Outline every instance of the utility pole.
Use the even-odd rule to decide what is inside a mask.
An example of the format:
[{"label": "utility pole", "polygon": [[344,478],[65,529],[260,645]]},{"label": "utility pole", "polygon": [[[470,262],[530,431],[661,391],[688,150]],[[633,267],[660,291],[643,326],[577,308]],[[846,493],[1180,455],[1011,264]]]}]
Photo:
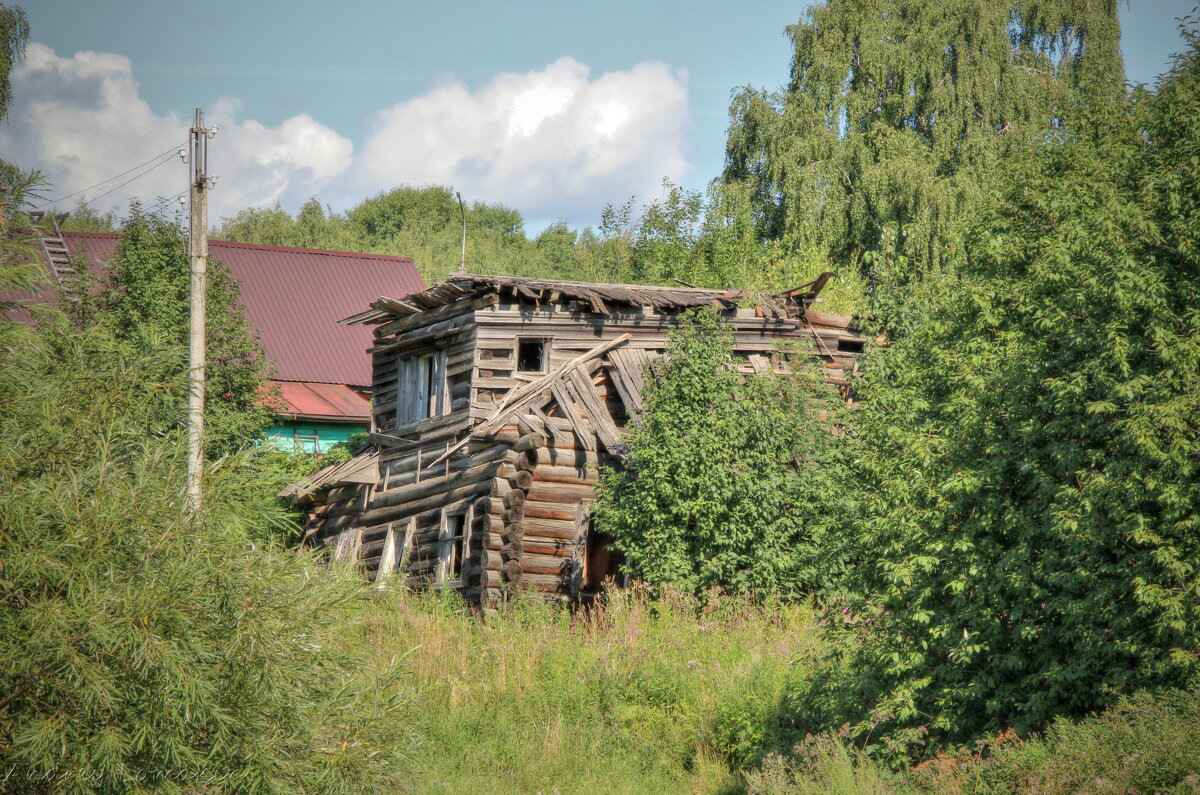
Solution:
[{"label": "utility pole", "polygon": [[209,185],[207,170],[207,142],[214,132],[204,127],[202,112],[197,107],[191,131],[188,158],[191,167],[189,245],[190,267],[189,375],[187,477],[186,498],[190,510],[197,511],[201,504],[201,484],[203,469],[203,442],[206,365],[206,300],[207,278],[207,192]]},{"label": "utility pole", "polygon": [[465,208],[462,200],[461,193],[456,191],[455,194],[457,198],[460,209],[462,231],[461,254],[460,263],[458,273],[466,273],[466,257],[467,235],[467,228],[465,214]]}]

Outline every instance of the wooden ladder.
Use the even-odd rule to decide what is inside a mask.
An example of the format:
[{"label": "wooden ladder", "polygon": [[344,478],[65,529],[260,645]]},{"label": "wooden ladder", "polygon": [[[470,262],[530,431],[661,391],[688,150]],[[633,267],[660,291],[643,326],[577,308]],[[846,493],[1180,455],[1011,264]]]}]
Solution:
[{"label": "wooden ladder", "polygon": [[[76,280],[76,272],[74,268],[58,222],[67,216],[63,215],[50,215],[50,227],[40,237],[43,251],[49,263],[61,295],[68,300],[79,300],[74,293],[74,284]],[[34,212],[29,214],[34,221],[41,221],[45,216],[45,212]]]}]

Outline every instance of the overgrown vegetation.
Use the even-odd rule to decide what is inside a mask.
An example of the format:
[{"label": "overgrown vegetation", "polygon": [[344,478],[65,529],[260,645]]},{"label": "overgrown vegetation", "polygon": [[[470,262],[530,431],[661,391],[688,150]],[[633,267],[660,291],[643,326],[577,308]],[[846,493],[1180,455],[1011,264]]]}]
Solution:
[{"label": "overgrown vegetation", "polygon": [[[504,205],[474,202],[465,209],[468,229],[467,268],[471,272],[598,282],[674,284],[676,279],[701,286],[780,290],[808,281],[829,268],[829,260],[758,238],[744,189],[716,186],[705,196],[664,181],[662,197],[634,199],[606,207],[598,228],[571,229],[564,220],[552,224],[530,240],[521,213]],[[343,214],[322,207],[315,199],[306,203],[294,217],[280,208],[247,209],[226,220],[214,231],[217,238],[260,244],[298,246],[411,256],[427,282],[437,281],[457,270],[461,256],[461,220],[452,190],[444,185],[419,188],[405,186],[370,197]],[[822,296],[829,311],[854,312],[861,303],[862,286],[852,269],[833,282]],[[87,213],[78,221],[80,231],[93,229],[103,220]]]},{"label": "overgrown vegetation", "polygon": [[789,745],[779,706],[800,672],[791,660],[813,642],[811,607],[799,605],[766,609],[746,599],[710,598],[704,603],[667,589],[662,600],[651,600],[642,589],[617,593],[599,610],[574,614],[532,599],[519,599],[495,617],[482,622],[468,615],[454,595],[399,593],[383,597],[372,609],[369,632],[380,659],[403,656],[412,673],[415,695],[411,712],[430,749],[417,758],[417,791],[450,793],[485,788],[498,792],[730,792],[737,791],[740,768],[753,765],[766,750]]},{"label": "overgrown vegetation", "polygon": [[[1114,5],[1063,0],[1010,4],[828,1],[795,25],[791,82],[778,94],[744,91],[735,98],[726,175],[704,196],[667,184],[659,201],[610,205],[597,231],[554,224],[530,241],[515,210],[477,202],[468,210],[472,270],[578,279],[783,288],[837,264],[850,273],[825,309],[869,309],[863,323],[889,331],[855,383],[863,408],[841,415],[817,377],[739,376],[721,326],[702,314],[675,334],[629,440],[629,471],[606,476],[597,522],[615,538],[643,583],[575,613],[513,594],[513,603],[486,619],[468,615],[453,595],[374,590],[274,544],[286,517],[273,499],[280,467],[266,452],[230,455],[210,467],[203,513],[184,512],[181,461],[183,251],[176,227],[134,210],[110,281],[75,306],[73,326],[50,312],[35,329],[0,323],[0,776],[15,791],[409,791],[824,792],[1193,791],[1199,788],[1200,650],[1200,36],[1185,27],[1186,50],[1153,90],[1122,91]],[[295,218],[279,209],[243,211],[219,230],[232,240],[414,255],[434,280],[458,265],[458,207],[447,187],[387,191],[340,215],[310,201]],[[218,371],[218,452],[260,421],[261,358],[234,307],[234,287],[217,271]],[[34,287],[21,197],[38,179],[6,167],[0,287]],[[0,6],[1,79],[28,35],[20,12]],[[100,229],[113,220],[92,214],[76,222]]]},{"label": "overgrown vegetation", "polygon": [[830,433],[840,401],[805,354],[786,357],[791,374],[738,375],[731,333],[716,312],[696,313],[670,333],[666,358],[649,369],[644,397],[645,409],[628,438],[628,466],[604,475],[595,511],[596,521],[625,555],[631,572],[656,588],[669,586],[698,596],[713,588],[780,599],[806,599],[828,583],[836,572],[822,553],[826,531],[842,518],[834,491],[834,438]]},{"label": "overgrown vegetation", "polygon": [[991,183],[1041,142],[1046,130],[1068,127],[1078,139],[1101,140],[1106,130],[1092,128],[1091,114],[1107,112],[1122,99],[1124,74],[1118,47],[1117,4],[1053,0],[1031,3],[976,0],[833,0],[810,8],[798,24],[787,28],[795,48],[788,82],[776,92],[742,88],[732,103],[724,184],[747,190],[756,232],[788,249],[809,251],[847,272],[857,268],[870,284],[870,308],[882,322],[903,327],[909,320],[902,308],[905,290],[923,278],[952,274],[967,256],[966,236],[978,213],[989,204]]},{"label": "overgrown vegetation", "polygon": [[[844,630],[845,655],[804,696],[813,727],[852,724],[851,737],[909,759],[1011,727],[1022,733],[1041,728],[1057,715],[1084,715],[1140,688],[1180,686],[1195,674],[1200,652],[1200,580],[1194,563],[1200,553],[1200,491],[1196,490],[1200,426],[1200,306],[1196,257],[1186,249],[1196,223],[1181,224],[1176,212],[1195,203],[1197,173],[1188,148],[1143,146],[1126,109],[1116,106],[1102,144],[1064,134],[1011,164],[1011,174],[970,237],[970,255],[953,284],[931,284],[913,304],[924,317],[874,361],[859,387],[865,406],[850,426],[851,481],[857,507],[846,537],[859,553],[848,570],[846,608],[859,621]],[[1195,48],[1163,82],[1164,96],[1196,99]],[[1149,97],[1141,108],[1149,120],[1180,111]],[[1147,178],[1162,192],[1154,206],[1143,203]],[[1153,208],[1177,208],[1155,217]]]},{"label": "overgrown vegetation", "polygon": [[[162,215],[145,212],[135,202],[120,229],[122,236],[109,266],[97,272],[81,257],[74,263],[79,280],[73,301],[61,302],[78,328],[103,328],[117,340],[139,344],[154,339],[158,344],[185,345],[188,338],[190,274],[185,232],[176,223]],[[218,260],[209,259],[208,270],[206,344],[205,455],[212,460],[237,450],[258,438],[274,419],[269,393],[264,390],[273,367],[238,301],[239,286],[227,267]],[[177,362],[167,359],[155,378],[169,381]],[[187,395],[185,388],[176,393],[182,407]]]},{"label": "overgrown vegetation", "polygon": [[209,467],[203,512],[190,515],[183,500],[184,452],[178,417],[186,361],[181,344],[148,330],[136,339],[123,339],[101,325],[78,329],[51,311],[32,329],[0,319],[0,652],[0,757],[5,789],[22,792],[192,792],[199,788],[243,792],[359,792],[392,782],[414,747],[402,711],[407,695],[386,666],[368,667],[370,649],[359,626],[360,581],[319,571],[309,557],[278,548],[270,540],[284,517],[269,496],[282,482],[247,453]]}]

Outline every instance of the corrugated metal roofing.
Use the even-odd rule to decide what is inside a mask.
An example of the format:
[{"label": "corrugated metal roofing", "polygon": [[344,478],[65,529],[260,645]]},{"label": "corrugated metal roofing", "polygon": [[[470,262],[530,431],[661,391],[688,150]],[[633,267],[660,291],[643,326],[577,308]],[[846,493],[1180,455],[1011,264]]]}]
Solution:
[{"label": "corrugated metal roofing", "polygon": [[289,414],[299,417],[366,422],[370,420],[370,400],[348,386],[340,384],[281,381],[272,381],[279,390],[283,405],[279,407],[281,414]]},{"label": "corrugated metal roofing", "polygon": [[[340,325],[336,321],[365,308],[380,295],[406,295],[426,288],[411,259],[404,257],[260,245],[209,240],[210,257],[226,264],[241,285],[241,300],[269,356],[276,364],[276,380],[371,386],[371,357],[364,352],[374,343],[370,329]],[[63,238],[72,255],[83,255],[96,264],[108,261],[115,251],[119,235],[95,233],[64,233]]]}]

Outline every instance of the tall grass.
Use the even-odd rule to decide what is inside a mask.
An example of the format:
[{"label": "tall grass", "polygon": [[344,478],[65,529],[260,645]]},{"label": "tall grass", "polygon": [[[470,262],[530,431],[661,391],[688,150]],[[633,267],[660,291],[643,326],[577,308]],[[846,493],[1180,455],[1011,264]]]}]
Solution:
[{"label": "tall grass", "polygon": [[652,602],[641,591],[616,592],[604,607],[574,613],[533,600],[518,600],[496,616],[481,620],[466,617],[454,597],[403,592],[380,597],[367,624],[381,659],[404,658],[416,695],[410,711],[427,742],[417,760],[412,792],[456,792],[483,788],[491,792],[585,792],[642,793],[741,792],[740,767],[754,764],[766,749],[778,743],[780,704],[800,673],[788,662],[813,641],[811,609],[799,606],[765,609],[744,600],[718,599],[704,609],[680,596]]}]

